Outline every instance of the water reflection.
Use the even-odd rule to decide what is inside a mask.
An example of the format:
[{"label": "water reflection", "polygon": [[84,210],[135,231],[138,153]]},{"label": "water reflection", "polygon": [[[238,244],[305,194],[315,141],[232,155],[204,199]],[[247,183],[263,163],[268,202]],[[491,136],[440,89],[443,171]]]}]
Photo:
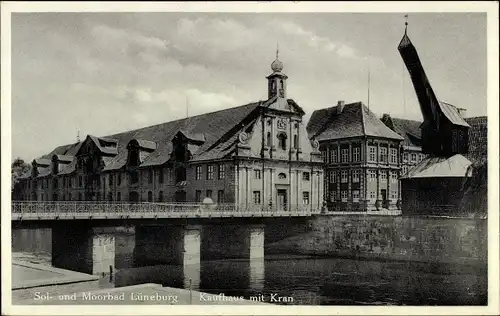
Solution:
[{"label": "water reflection", "polygon": [[[134,239],[133,235],[122,234],[116,237],[115,275],[110,284],[103,281],[103,287],[111,286],[116,287],[146,283],[157,283],[166,286],[188,288],[218,294],[234,295],[247,297],[261,295],[269,302],[273,295],[293,298],[293,302],[278,302],[279,304],[334,305],[358,305],[362,304],[379,305],[487,305],[487,272],[476,267],[413,263],[373,261],[362,261],[335,258],[323,259],[295,259],[283,257],[268,257],[250,261],[240,259],[205,261],[185,266],[179,265],[165,265],[136,267],[133,259]],[[50,232],[13,232],[13,252],[22,251],[29,256],[50,265]]]}]

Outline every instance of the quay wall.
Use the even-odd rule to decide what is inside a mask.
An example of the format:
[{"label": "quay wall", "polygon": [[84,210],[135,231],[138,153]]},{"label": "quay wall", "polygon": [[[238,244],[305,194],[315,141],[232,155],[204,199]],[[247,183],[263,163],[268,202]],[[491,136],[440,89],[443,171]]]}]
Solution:
[{"label": "quay wall", "polygon": [[487,262],[487,220],[483,219],[393,216],[361,215],[320,215],[297,224],[288,231],[284,231],[285,226],[272,226],[266,227],[266,240],[273,241],[266,243],[265,255],[288,254],[383,260],[408,261],[436,263],[468,264],[486,266]]}]

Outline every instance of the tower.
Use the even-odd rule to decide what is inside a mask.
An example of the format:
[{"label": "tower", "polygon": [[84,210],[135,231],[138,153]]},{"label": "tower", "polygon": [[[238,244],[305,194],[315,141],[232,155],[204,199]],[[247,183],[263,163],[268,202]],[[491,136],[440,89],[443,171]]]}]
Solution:
[{"label": "tower", "polygon": [[279,59],[279,51],[277,47],[276,54],[276,60],[272,61],[271,68],[273,73],[266,77],[268,80],[268,99],[272,98],[276,96],[282,99],[286,99],[287,95],[286,94],[286,81],[288,77],[282,72],[283,68],[283,63]]}]

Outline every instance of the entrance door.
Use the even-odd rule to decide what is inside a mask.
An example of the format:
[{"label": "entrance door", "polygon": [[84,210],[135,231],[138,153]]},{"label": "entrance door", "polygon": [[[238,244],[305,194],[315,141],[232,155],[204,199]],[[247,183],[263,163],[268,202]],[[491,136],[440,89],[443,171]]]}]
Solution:
[{"label": "entrance door", "polygon": [[186,202],[186,192],[184,191],[179,191],[175,192],[175,202],[180,202],[178,203]]},{"label": "entrance door", "polygon": [[287,190],[285,189],[278,189],[277,192],[278,210],[281,211],[285,211],[287,208]]},{"label": "entrance door", "polygon": [[135,203],[139,202],[139,196],[138,192],[134,191],[133,191],[129,193],[129,202]]},{"label": "entrance door", "polygon": [[387,191],[386,189],[382,189],[381,191],[382,203],[382,207],[387,208]]}]

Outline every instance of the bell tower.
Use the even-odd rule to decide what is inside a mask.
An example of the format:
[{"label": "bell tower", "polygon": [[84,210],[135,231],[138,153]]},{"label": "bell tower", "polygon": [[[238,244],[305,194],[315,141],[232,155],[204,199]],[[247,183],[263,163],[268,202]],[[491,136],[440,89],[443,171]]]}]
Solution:
[{"label": "bell tower", "polygon": [[272,98],[276,96],[279,98],[286,99],[287,96],[286,91],[286,81],[288,77],[282,72],[283,68],[283,63],[278,59],[279,55],[279,50],[277,46],[276,55],[276,60],[272,61],[271,68],[273,73],[266,77],[268,80],[268,99]]}]

